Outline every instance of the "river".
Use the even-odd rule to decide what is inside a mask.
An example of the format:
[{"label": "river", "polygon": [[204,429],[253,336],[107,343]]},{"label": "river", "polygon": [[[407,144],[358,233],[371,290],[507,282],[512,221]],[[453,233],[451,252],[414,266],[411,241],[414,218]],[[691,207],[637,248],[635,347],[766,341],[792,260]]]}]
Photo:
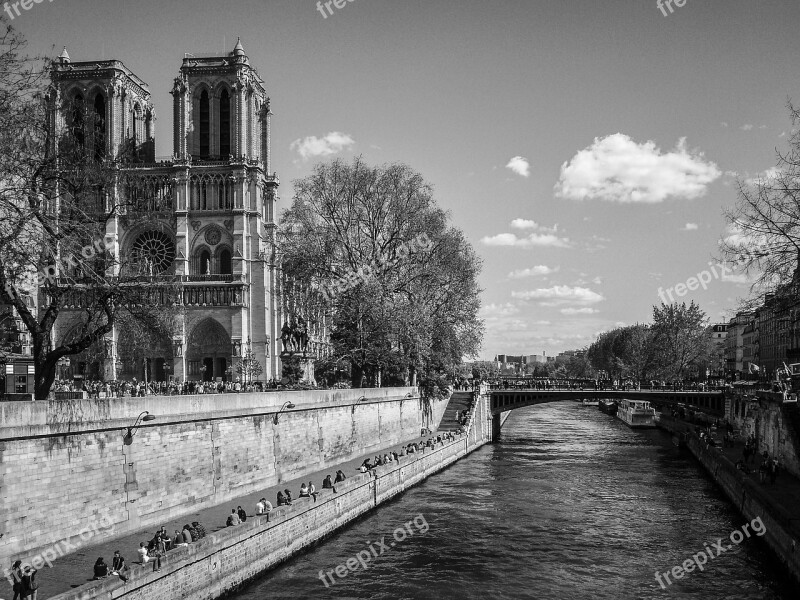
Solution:
[{"label": "river", "polygon": [[[263,577],[235,595],[240,600],[272,598],[471,599],[643,599],[648,598],[785,600],[798,597],[776,570],[773,557],[757,534],[731,545],[730,534],[747,523],[726,500],[696,462],[675,450],[668,435],[656,430],[634,430],[593,408],[571,402],[536,406],[516,411],[505,424],[500,442],[487,445]],[[710,546],[712,554],[718,537],[732,547],[678,580],[657,582],[655,572],[665,573]],[[343,578],[336,575],[335,568],[360,555],[363,561]]]}]

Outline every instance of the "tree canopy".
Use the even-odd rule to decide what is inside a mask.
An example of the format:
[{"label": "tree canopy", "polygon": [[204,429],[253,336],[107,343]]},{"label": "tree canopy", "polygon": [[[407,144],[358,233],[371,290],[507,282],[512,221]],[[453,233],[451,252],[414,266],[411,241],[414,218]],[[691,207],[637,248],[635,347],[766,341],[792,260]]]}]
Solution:
[{"label": "tree canopy", "polygon": [[375,382],[379,370],[385,384],[407,383],[413,373],[418,373],[424,391],[435,394],[444,388],[444,378],[463,358],[477,353],[483,335],[483,323],[477,318],[480,291],[476,280],[482,263],[461,231],[449,224],[449,215],[436,205],[431,186],[407,165],[397,164],[371,167],[358,157],[350,164],[340,160],[316,165],[311,175],[295,182],[293,204],[282,216],[280,242],[284,270],[289,276],[322,291],[333,318],[333,341],[335,357],[349,362],[354,386]]}]

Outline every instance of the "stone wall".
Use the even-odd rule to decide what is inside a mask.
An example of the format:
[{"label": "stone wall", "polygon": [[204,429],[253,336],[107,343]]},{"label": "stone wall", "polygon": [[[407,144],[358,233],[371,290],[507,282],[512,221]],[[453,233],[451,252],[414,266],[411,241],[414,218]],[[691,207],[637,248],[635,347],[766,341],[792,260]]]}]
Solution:
[{"label": "stone wall", "polygon": [[782,394],[765,392],[759,392],[752,394],[739,393],[732,397],[727,417],[743,437],[755,436],[759,452],[767,451],[772,457],[777,457],[785,468],[796,477],[800,478],[800,446],[798,446],[798,432],[789,417],[789,412],[797,409],[796,403],[784,403]]},{"label": "stone wall", "polygon": [[[169,552],[160,572],[154,573],[150,567],[134,566],[127,585],[115,578],[89,584],[58,596],[52,600],[82,600],[88,598],[138,600],[151,600],[155,598],[181,598],[189,600],[212,600],[234,591],[250,580],[308,547],[354,519],[446,467],[487,442],[491,431],[488,412],[488,398],[484,397],[474,412],[467,434],[448,444],[403,458],[400,463],[378,468],[372,473],[354,476],[336,486],[336,491],[322,490],[316,502],[306,498],[295,501],[292,506],[278,508],[266,516],[250,518],[242,525],[221,530],[189,546]],[[413,519],[415,515],[394,515],[399,523]]]},{"label": "stone wall", "polygon": [[[0,402],[0,534],[0,565],[28,557],[61,540],[77,541],[77,533],[94,521],[113,525],[114,536],[121,536],[323,468],[417,437],[423,427],[437,428],[429,411],[426,419],[416,388],[383,388],[379,389],[78,400],[63,402]],[[145,409],[158,417],[138,429],[130,446],[122,444],[125,431]],[[281,413],[277,425],[273,419],[285,402],[295,403],[295,408]],[[441,414],[443,402],[434,403],[432,414]]]}]

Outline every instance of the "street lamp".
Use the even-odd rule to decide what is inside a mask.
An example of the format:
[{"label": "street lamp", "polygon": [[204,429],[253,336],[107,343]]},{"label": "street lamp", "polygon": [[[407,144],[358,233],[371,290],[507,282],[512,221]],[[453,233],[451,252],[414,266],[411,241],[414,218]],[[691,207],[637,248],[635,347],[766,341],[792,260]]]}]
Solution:
[{"label": "street lamp", "polygon": [[357,405],[363,401],[367,400],[367,398],[366,397],[362,395],[352,406],[352,414],[354,414],[356,409]]},{"label": "street lamp", "polygon": [[276,425],[278,424],[279,416],[285,409],[289,409],[290,410],[295,408],[294,404],[288,401],[287,401],[275,415],[274,420],[274,424]]},{"label": "street lamp", "polygon": [[155,415],[150,414],[149,411],[143,411],[137,418],[136,423],[132,426],[127,428],[127,431],[123,438],[124,445],[132,445],[133,437],[141,422],[147,422],[152,421],[156,419]]}]

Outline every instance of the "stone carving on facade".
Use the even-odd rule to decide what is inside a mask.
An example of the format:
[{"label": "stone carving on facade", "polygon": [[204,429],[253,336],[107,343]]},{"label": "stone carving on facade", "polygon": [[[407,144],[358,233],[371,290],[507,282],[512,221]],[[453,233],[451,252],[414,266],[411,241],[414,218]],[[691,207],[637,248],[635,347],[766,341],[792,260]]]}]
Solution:
[{"label": "stone carving on facade", "polygon": [[222,233],[219,227],[212,225],[206,229],[205,233],[204,238],[207,243],[212,246],[216,246],[220,242],[222,237]]},{"label": "stone carving on facade", "polygon": [[183,357],[183,342],[181,338],[174,338],[173,341],[173,355],[176,357]]},{"label": "stone carving on facade", "polygon": [[196,220],[191,222],[192,227],[194,231],[198,231],[200,227],[202,224],[202,222],[198,220]]},{"label": "stone carving on facade", "polygon": [[234,225],[234,221],[230,219],[224,221],[224,226],[227,230],[232,231],[233,231]]},{"label": "stone carving on facade", "polygon": [[232,357],[242,357],[242,341],[238,339],[234,339],[232,342]]}]

